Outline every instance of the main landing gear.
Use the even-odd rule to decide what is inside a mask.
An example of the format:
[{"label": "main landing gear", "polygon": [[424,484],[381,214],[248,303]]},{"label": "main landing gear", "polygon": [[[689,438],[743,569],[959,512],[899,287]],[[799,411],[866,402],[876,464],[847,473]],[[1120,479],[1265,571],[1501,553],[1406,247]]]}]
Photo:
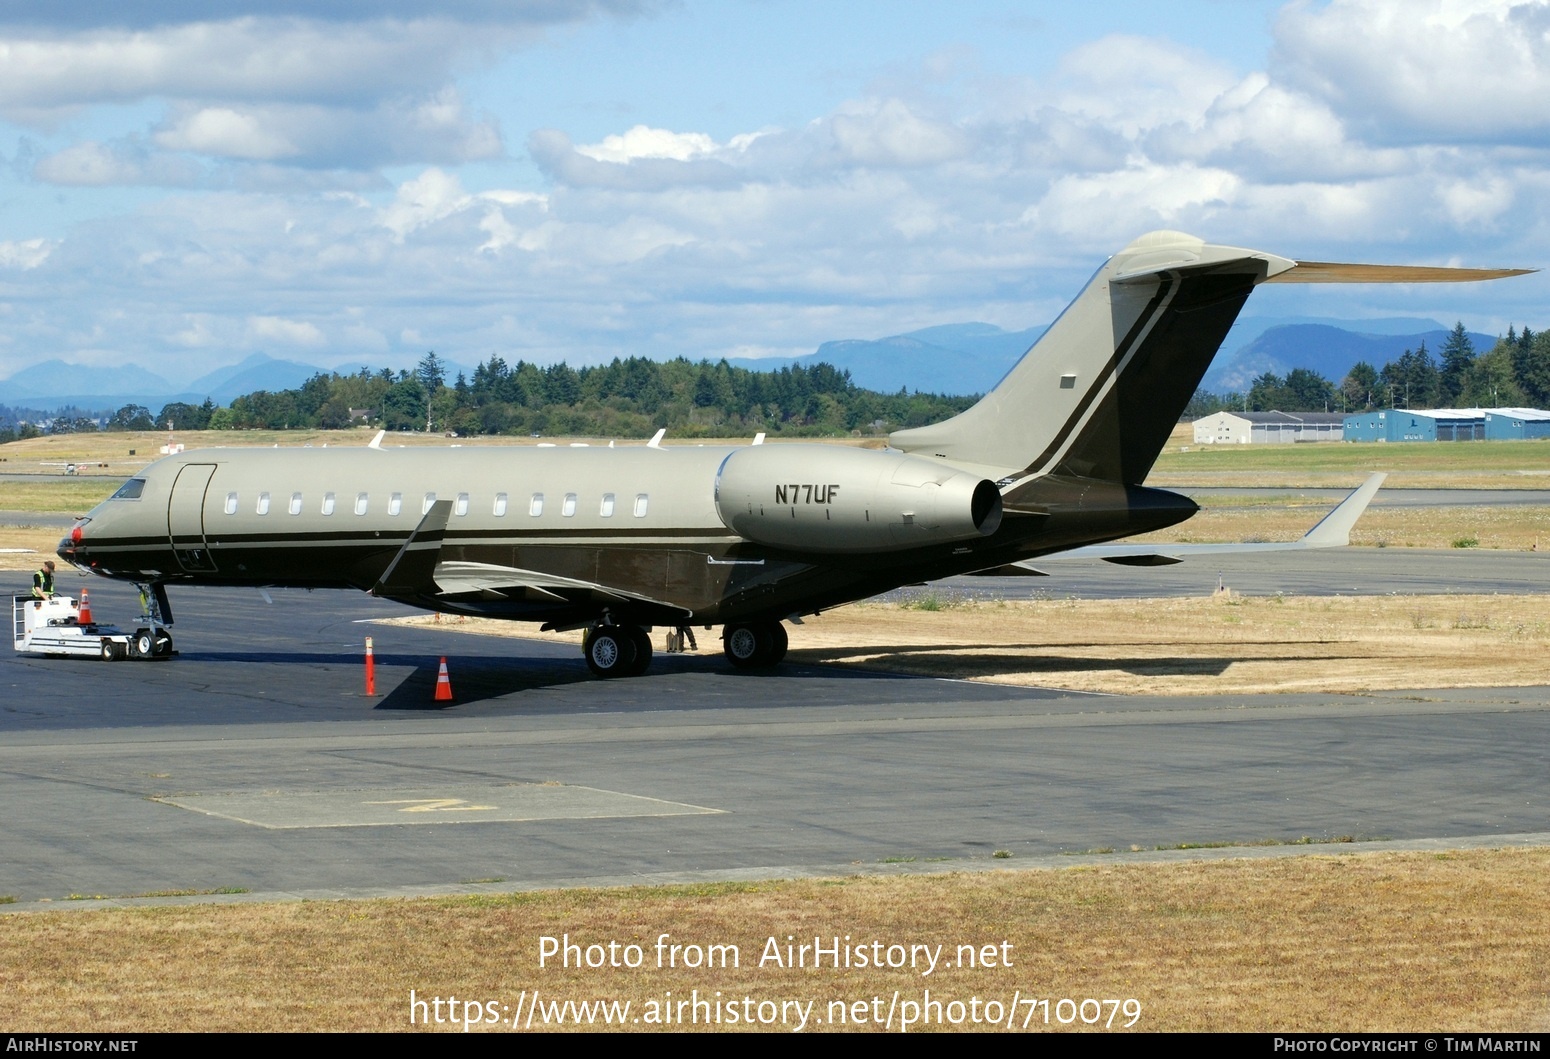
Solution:
[{"label": "main landing gear", "polygon": [[[589,667],[598,677],[609,678],[643,675],[651,662],[653,649],[647,629],[636,625],[598,624],[588,631],[583,642],[583,653]],[[726,625],[723,631],[724,653],[733,666],[740,669],[753,669],[773,667],[784,659],[788,649],[788,636],[780,621],[756,621]]]},{"label": "main landing gear", "polygon": [[589,668],[600,677],[607,678],[642,675],[649,666],[653,649],[649,635],[643,627],[631,625],[598,625],[589,630],[583,642],[583,650]]},{"label": "main landing gear", "polygon": [[772,667],[782,661],[788,650],[788,636],[780,621],[761,621],[726,625],[723,632],[724,651],[728,659],[735,667],[747,669]]}]

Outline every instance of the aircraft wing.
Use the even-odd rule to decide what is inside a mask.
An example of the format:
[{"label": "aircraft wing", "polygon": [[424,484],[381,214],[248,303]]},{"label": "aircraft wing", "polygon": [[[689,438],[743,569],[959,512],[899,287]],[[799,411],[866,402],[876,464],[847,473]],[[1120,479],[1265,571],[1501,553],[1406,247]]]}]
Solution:
[{"label": "aircraft wing", "polygon": [[480,594],[492,599],[509,597],[515,594],[567,603],[583,596],[611,603],[648,603],[687,615],[691,613],[680,606],[646,596],[585,581],[537,571],[499,565],[464,561],[443,561],[436,564],[432,577],[442,595]]},{"label": "aircraft wing", "polygon": [[[1071,559],[1099,559],[1120,565],[1141,566],[1170,565],[1183,562],[1186,556],[1301,550],[1349,546],[1350,532],[1386,478],[1386,473],[1374,473],[1297,541],[1265,543],[1169,544],[1107,544],[1082,547],[1013,564],[1024,571],[1041,574],[1034,564]],[[1004,568],[986,573],[1000,573]]]}]

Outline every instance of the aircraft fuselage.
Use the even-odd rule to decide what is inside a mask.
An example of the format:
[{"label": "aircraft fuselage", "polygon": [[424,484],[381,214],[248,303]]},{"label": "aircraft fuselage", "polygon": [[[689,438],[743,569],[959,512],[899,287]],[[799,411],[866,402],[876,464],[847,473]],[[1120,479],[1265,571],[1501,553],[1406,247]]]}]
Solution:
[{"label": "aircraft fuselage", "polygon": [[[94,573],[144,583],[321,587],[371,589],[429,609],[565,624],[590,621],[602,614],[643,625],[772,620],[814,612],[896,587],[1173,524],[1195,511],[1193,503],[1170,494],[1094,481],[1033,483],[1018,490],[1018,507],[1005,511],[995,485],[962,469],[893,451],[815,444],[729,447],[404,448],[214,449],[159,460],[91,513],[61,545],[60,556]],[[380,580],[438,500],[450,504],[435,560],[434,580],[413,591],[384,592]]]}]

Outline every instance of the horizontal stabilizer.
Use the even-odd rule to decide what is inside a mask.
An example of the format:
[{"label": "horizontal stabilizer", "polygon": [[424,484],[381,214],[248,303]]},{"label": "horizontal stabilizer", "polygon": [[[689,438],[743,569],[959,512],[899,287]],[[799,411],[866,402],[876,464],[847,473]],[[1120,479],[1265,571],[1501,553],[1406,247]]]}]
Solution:
[{"label": "horizontal stabilizer", "polygon": [[1349,546],[1351,531],[1385,480],[1386,473],[1374,473],[1297,541],[1260,543],[1178,544],[1121,544],[1089,546],[1040,557],[1037,562],[1071,559],[1097,559],[1126,566],[1159,566],[1180,563],[1186,556],[1304,550]]},{"label": "horizontal stabilizer", "polygon": [[1021,576],[1049,576],[1049,574],[1032,566],[1021,563],[1014,563],[983,570],[973,571],[970,576],[1000,577]]},{"label": "horizontal stabilizer", "polygon": [[1119,565],[1139,567],[1153,567],[1179,564],[1184,561],[1176,556],[1159,554],[1140,554],[1128,555],[1113,555],[1105,557],[1105,561]]},{"label": "horizontal stabilizer", "polygon": [[1538,269],[1494,269],[1343,263],[1299,261],[1294,268],[1270,276],[1263,282],[1272,283],[1446,283],[1483,281],[1534,273]]}]

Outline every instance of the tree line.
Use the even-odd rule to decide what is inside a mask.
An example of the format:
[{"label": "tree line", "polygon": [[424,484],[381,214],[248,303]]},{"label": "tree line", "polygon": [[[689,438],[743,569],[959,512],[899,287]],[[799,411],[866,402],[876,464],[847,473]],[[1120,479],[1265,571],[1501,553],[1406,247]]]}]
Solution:
[{"label": "tree line", "polygon": [[1220,410],[1361,412],[1389,408],[1498,407],[1550,407],[1550,332],[1512,328],[1487,351],[1478,354],[1462,322],[1458,322],[1435,357],[1423,343],[1377,369],[1365,361],[1358,361],[1338,384],[1309,369],[1293,369],[1284,377],[1266,371],[1254,380],[1248,392],[1219,394],[1199,390],[1191,403],[1188,418],[1198,418]]},{"label": "tree line", "polygon": [[[679,437],[736,436],[761,432],[790,436],[878,435],[943,419],[969,407],[978,397],[899,392],[886,394],[858,387],[847,372],[827,363],[786,366],[766,373],[732,366],[725,361],[615,359],[607,365],[575,369],[563,363],[544,367],[494,356],[478,365],[470,378],[461,373],[449,381],[445,363],[432,351],[412,370],[362,370],[356,374],[318,373],[295,389],[254,392],[237,397],[226,406],[172,402],[154,414],[143,405],[123,405],[102,423],[82,414],[56,414],[48,431],[180,429],[340,429],[355,425],[471,436],[528,435],[646,437],[663,427]],[[0,431],[0,441],[38,434],[36,426],[15,422]]]},{"label": "tree line", "polygon": [[[61,409],[48,421],[47,432],[243,429],[341,429],[354,425],[455,434],[643,437],[663,427],[680,437],[736,436],[761,432],[789,436],[879,435],[944,419],[972,405],[979,395],[948,396],[907,391],[885,394],[856,386],[847,372],[826,363],[787,366],[767,372],[684,358],[661,362],[635,357],[577,370],[563,363],[543,367],[520,360],[511,365],[497,355],[449,381],[445,363],[432,351],[413,370],[365,369],[353,374],[318,373],[296,389],[252,392],[227,404],[171,402],[154,414],[144,405],[123,405],[104,420],[76,407]],[[1359,412],[1381,408],[1550,406],[1550,331],[1510,330],[1489,350],[1478,355],[1461,321],[1434,357],[1424,343],[1377,369],[1361,360],[1337,384],[1308,368],[1259,375],[1245,394],[1197,391],[1184,414],[1190,420],[1223,410]],[[44,428],[0,407],[0,443],[41,434]]]}]

